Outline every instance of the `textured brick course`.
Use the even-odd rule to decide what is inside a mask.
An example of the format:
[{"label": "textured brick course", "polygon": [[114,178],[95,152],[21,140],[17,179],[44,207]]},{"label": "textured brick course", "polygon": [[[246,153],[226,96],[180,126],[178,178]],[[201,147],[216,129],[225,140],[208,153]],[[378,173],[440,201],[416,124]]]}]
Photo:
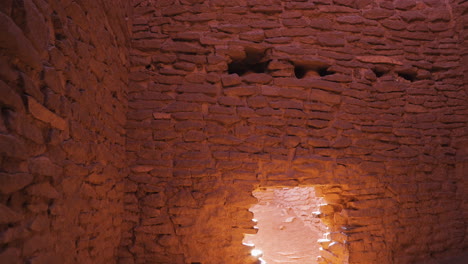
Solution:
[{"label": "textured brick course", "polygon": [[328,203],[320,208],[322,223],[328,227],[328,239],[322,242],[318,263],[427,263],[467,251],[466,218],[467,193],[464,182],[468,172],[467,99],[466,1],[406,0],[380,1],[362,0],[260,1],[224,0],[103,1],[5,0],[0,5],[0,258],[3,263],[256,263],[247,246],[241,245],[244,234],[256,233],[248,210],[256,201],[251,192],[264,187],[315,186],[315,193]]},{"label": "textured brick course", "polygon": [[110,3],[103,1],[24,1],[3,1],[0,5],[0,50],[1,55],[0,94],[1,122],[0,149],[1,249],[0,258],[2,263],[115,263],[122,232],[123,196],[123,182],[127,169],[125,158],[125,123],[128,64],[129,26],[125,20],[129,13],[130,6],[121,1]]},{"label": "textured brick course", "polygon": [[[467,98],[461,79],[463,68],[458,62],[462,45],[460,20],[456,19],[459,2],[442,3],[435,1],[336,1],[216,1],[181,3],[164,11],[162,15],[172,27],[151,27],[158,39],[171,44],[165,48],[139,52],[137,56],[151,58],[158,66],[156,81],[167,86],[158,93],[175,98],[164,106],[155,104],[154,119],[167,121],[168,130],[153,126],[153,138],[165,141],[165,148],[156,149],[153,157],[142,157],[149,142],[142,137],[139,141],[140,147],[132,151],[134,164],[147,164],[152,159],[166,159],[172,172],[139,171],[160,179],[157,184],[167,196],[162,209],[170,213],[164,223],[173,226],[176,235],[158,248],[162,255],[175,261],[183,255],[186,262],[217,263],[249,263],[245,248],[240,246],[242,234],[251,225],[249,217],[233,220],[233,216],[247,210],[253,202],[251,195],[256,188],[307,185],[324,186],[321,194],[330,205],[321,209],[326,216],[322,220],[331,230],[330,238],[336,244],[325,244],[318,263],[413,263],[466,250],[466,244],[458,234],[465,229],[458,227],[449,231],[460,243],[457,247],[445,237],[433,245],[432,232],[413,234],[407,231],[430,222],[428,229],[437,230],[438,223],[430,217],[443,214],[442,208],[429,204],[430,196],[442,203],[450,201],[453,218],[447,221],[455,223],[463,219],[462,191],[442,189],[443,182],[461,183],[460,165],[466,162],[451,158],[465,148],[457,143],[466,141],[466,133],[455,128],[466,126],[466,103],[455,99]],[[152,255],[150,242],[142,237],[126,250],[135,254],[129,261],[144,262],[145,254]],[[144,25],[157,24],[163,17],[157,14],[153,17],[135,15],[134,41],[152,41],[137,35],[144,32]],[[191,210],[193,217],[203,219],[210,214],[210,221],[187,221],[170,212],[175,208],[180,211]],[[132,109],[127,116],[138,122],[151,121],[150,116],[138,118]],[[133,190],[141,202],[152,194]],[[133,80],[150,89],[152,79]],[[150,74],[141,63],[132,72]],[[150,2],[141,1],[135,6],[152,6]],[[132,97],[143,93],[144,89],[130,93]],[[171,197],[188,202],[174,204]],[[182,21],[191,23],[190,30],[185,29]],[[191,61],[195,66],[177,64]],[[222,213],[215,213],[213,208],[222,208]],[[446,175],[445,181],[435,175]],[[139,128],[128,127],[129,133]]]}]

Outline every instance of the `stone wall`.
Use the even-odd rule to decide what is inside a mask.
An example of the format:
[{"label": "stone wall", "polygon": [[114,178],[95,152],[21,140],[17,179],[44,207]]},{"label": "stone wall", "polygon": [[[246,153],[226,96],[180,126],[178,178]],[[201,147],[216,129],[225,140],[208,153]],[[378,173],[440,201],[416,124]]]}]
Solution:
[{"label": "stone wall", "polygon": [[130,18],[131,7],[123,0],[111,1],[81,0],[1,0],[0,5],[0,109],[0,263],[114,263],[120,239],[123,208],[123,182],[127,168],[125,157],[125,130],[127,99],[129,27],[125,18]]},{"label": "stone wall", "polygon": [[322,207],[322,220],[330,229],[330,241],[322,241],[321,263],[412,263],[432,261],[467,251],[468,243],[466,175],[468,170],[467,49],[467,2],[463,0],[254,0],[126,0],[5,0],[0,3],[0,257],[3,263],[172,263],[254,263],[248,248],[241,244],[245,233],[255,233],[249,209],[256,201],[251,192],[262,187],[314,186],[329,205]]},{"label": "stone wall", "polygon": [[[454,17],[456,17],[456,26],[459,33],[459,38],[460,48],[459,53],[461,57],[459,66],[463,76],[462,83],[464,88],[465,94],[468,94],[468,67],[465,65],[468,65],[468,1],[452,1],[455,3],[454,8]],[[459,175],[458,178],[462,179],[462,185],[459,196],[466,202],[468,199],[467,185],[468,159],[468,139],[465,132],[464,136],[460,136],[456,156],[456,173]],[[468,244],[468,227],[466,224],[468,217],[468,203],[464,202],[460,211],[464,212],[465,226],[465,236],[463,242],[464,245]],[[459,262],[461,263],[467,260],[468,256],[465,252],[465,258],[460,258]],[[450,260],[445,263],[457,263],[453,260]],[[467,131],[468,129],[465,125],[465,131]]]},{"label": "stone wall", "polygon": [[466,216],[463,212],[465,166],[467,131],[467,100],[461,55],[466,4],[461,1],[409,0],[324,0],[302,1],[259,0],[161,1],[138,0],[134,2],[134,15],[127,134],[127,146],[131,171],[125,197],[127,210],[121,255],[122,263],[251,263],[247,248],[241,245],[243,234],[253,232],[249,208],[255,201],[251,191],[260,187],[283,187],[324,185],[333,186],[323,196],[332,207],[329,220],[335,228],[331,235],[334,247],[323,251],[322,263],[343,263],[339,256],[349,251],[349,263],[415,263],[459,253],[467,249]]}]

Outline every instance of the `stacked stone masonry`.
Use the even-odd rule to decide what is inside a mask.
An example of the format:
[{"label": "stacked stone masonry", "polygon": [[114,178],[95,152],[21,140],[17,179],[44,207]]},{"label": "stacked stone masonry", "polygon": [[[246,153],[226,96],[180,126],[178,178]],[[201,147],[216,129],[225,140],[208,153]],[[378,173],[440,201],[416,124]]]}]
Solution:
[{"label": "stacked stone masonry", "polygon": [[251,193],[257,189],[301,186],[314,187],[327,204],[321,208],[321,219],[330,232],[328,243],[323,241],[318,263],[379,263],[383,264],[432,263],[468,251],[467,194],[465,179],[468,173],[468,29],[468,0],[152,0],[6,0],[0,2],[0,263],[166,263],[241,264],[258,262],[242,242],[244,235],[256,233],[249,208],[257,202]]},{"label": "stacked stone masonry", "polygon": [[337,246],[324,251],[320,263],[410,263],[443,257],[463,251],[466,246],[466,216],[463,211],[463,179],[466,173],[462,166],[467,137],[467,103],[460,49],[463,45],[462,25],[455,18],[465,4],[445,1],[239,1],[135,1],[134,5],[127,138],[130,166],[128,205],[135,214],[128,221],[133,232],[128,231],[125,257],[142,263],[157,258],[162,263],[174,261],[184,263],[249,263],[248,250],[240,244],[244,233],[250,233],[253,224],[248,209],[254,202],[251,192],[260,187],[304,186],[323,185],[334,187],[327,197],[335,215],[326,222],[334,231],[331,235]]},{"label": "stacked stone masonry", "polygon": [[20,0],[1,0],[0,5],[0,108],[0,263],[115,263],[121,234],[124,196],[124,180],[128,174],[125,153],[125,129],[127,106],[129,27],[124,17],[130,17],[131,5],[123,1]]}]

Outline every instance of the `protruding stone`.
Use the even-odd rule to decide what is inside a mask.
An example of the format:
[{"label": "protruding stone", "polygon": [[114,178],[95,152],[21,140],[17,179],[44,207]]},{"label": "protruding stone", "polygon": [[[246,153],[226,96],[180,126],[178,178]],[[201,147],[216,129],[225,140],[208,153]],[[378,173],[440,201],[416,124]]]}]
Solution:
[{"label": "protruding stone", "polygon": [[4,194],[9,194],[20,190],[31,183],[32,183],[33,179],[33,175],[32,175],[28,173],[0,173],[0,192]]},{"label": "protruding stone", "polygon": [[36,118],[47,123],[60,130],[64,130],[67,128],[67,124],[66,120],[49,110],[42,105],[38,103],[35,99],[31,97],[27,97],[28,103],[28,108],[30,113]]},{"label": "protruding stone", "polygon": [[229,74],[231,75],[223,76],[222,75],[221,80],[224,87],[228,87],[237,85],[241,83],[242,82],[240,77],[236,74]]}]

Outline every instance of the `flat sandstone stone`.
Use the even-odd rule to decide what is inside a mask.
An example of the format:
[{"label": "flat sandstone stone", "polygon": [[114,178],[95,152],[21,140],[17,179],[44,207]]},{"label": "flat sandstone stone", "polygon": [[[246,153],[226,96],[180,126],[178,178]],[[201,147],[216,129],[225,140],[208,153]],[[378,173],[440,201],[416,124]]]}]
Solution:
[{"label": "flat sandstone stone", "polygon": [[47,123],[60,130],[65,130],[67,126],[67,121],[62,118],[49,110],[42,105],[37,102],[34,98],[30,97],[28,97],[28,105],[30,113],[36,118]]},{"label": "flat sandstone stone", "polygon": [[393,64],[396,65],[403,65],[403,63],[395,59],[385,56],[357,56],[356,59],[362,62],[371,63]]}]

